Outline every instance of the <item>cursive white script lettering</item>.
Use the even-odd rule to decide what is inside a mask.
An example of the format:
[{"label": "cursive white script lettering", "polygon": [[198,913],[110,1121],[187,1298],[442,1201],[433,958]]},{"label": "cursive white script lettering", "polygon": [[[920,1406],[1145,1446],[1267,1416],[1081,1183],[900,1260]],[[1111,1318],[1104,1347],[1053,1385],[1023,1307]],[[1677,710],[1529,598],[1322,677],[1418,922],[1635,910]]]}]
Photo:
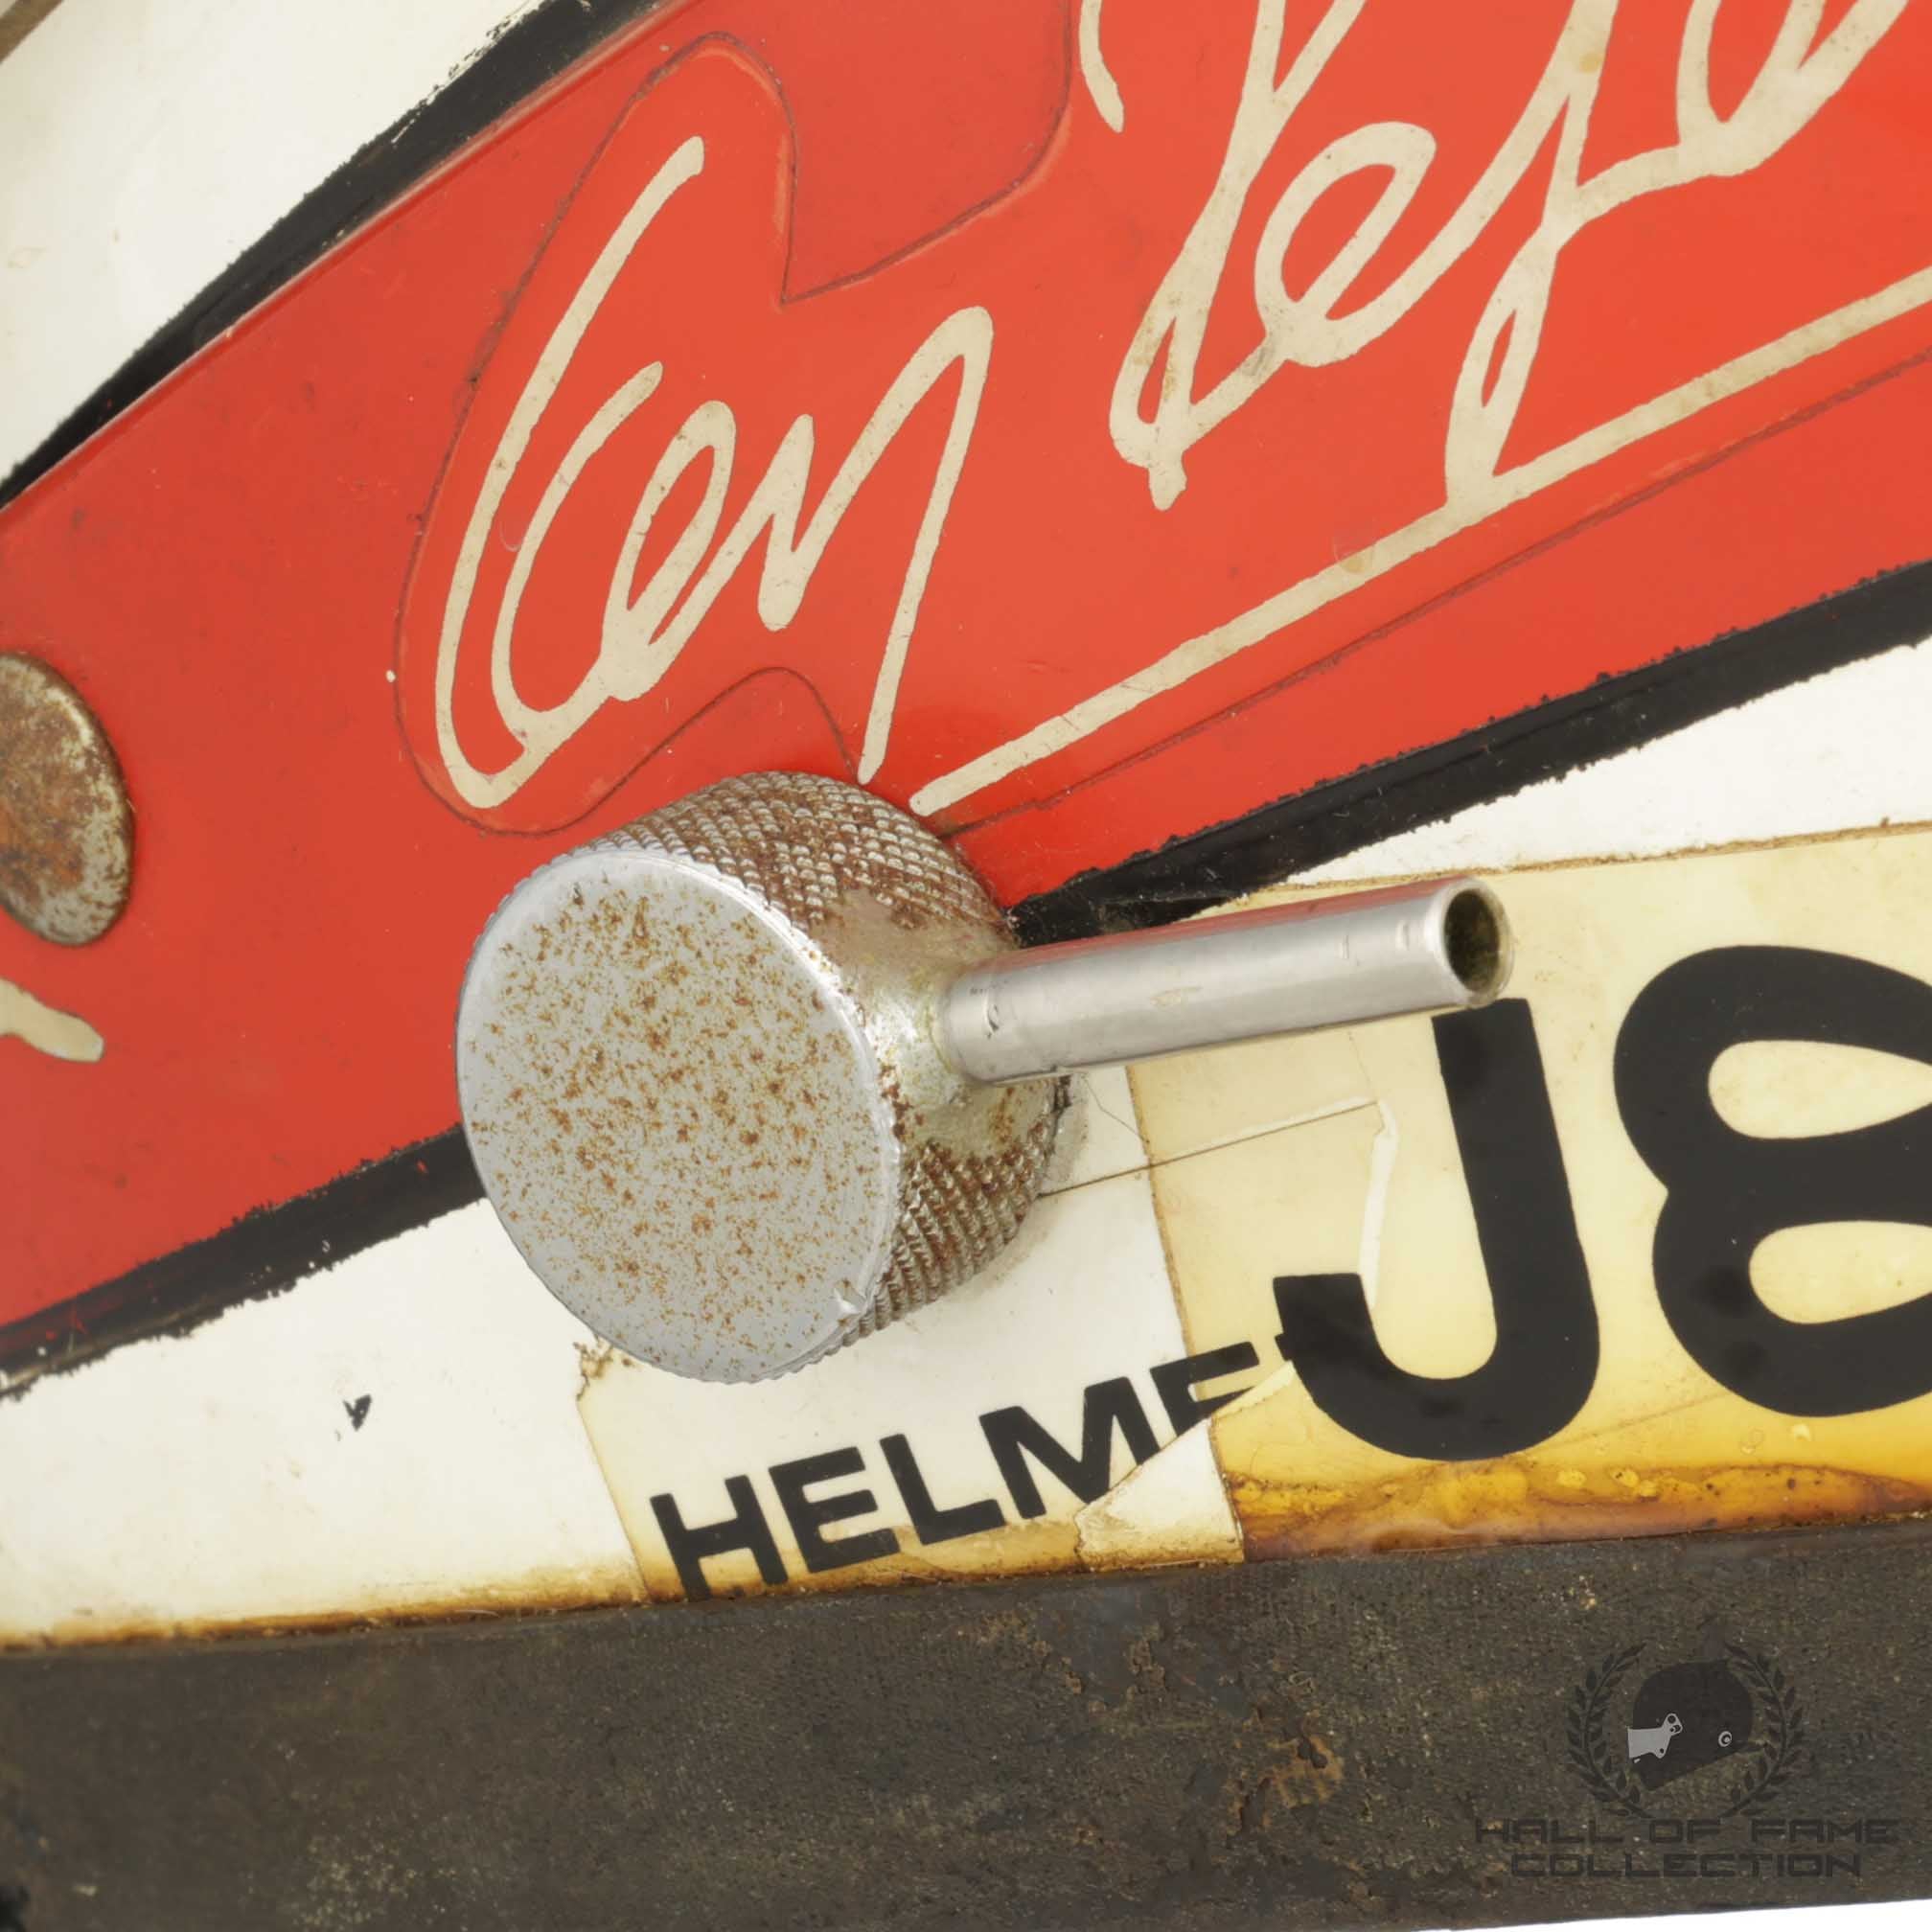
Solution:
[{"label": "cursive white script lettering", "polygon": [[[933,815],[1060,751],[1479,522],[1637,442],[1932,300],[1932,270],[1921,270],[1736,357],[1529,459],[1504,469],[1501,454],[1527,388],[1560,253],[1587,224],[1640,196],[1695,180],[1748,172],[1789,141],[1842,86],[1903,12],[1904,0],[1857,0],[1822,40],[1823,0],[1794,0],[1744,98],[1723,118],[1710,103],[1709,56],[1719,0],[1691,0],[1676,73],[1677,140],[1628,158],[1579,183],[1578,169],[1617,0],[1579,0],[1567,16],[1549,62],[1519,120],[1448,222],[1381,293],[1347,313],[1334,313],[1413,197],[1435,152],[1434,137],[1411,123],[1374,123],[1333,141],[1292,180],[1265,222],[1253,271],[1262,337],[1230,374],[1197,396],[1197,360],[1247,196],[1285,126],[1363,11],[1367,0],[1334,0],[1277,84],[1287,0],[1261,0],[1229,150],[1207,203],[1150,303],[1116,379],[1109,427],[1119,454],[1147,471],[1153,502],[1164,510],[1186,488],[1185,456],[1286,366],[1329,366],[1356,353],[1396,324],[1471,245],[1519,183],[1552,128],[1557,154],[1539,223],[1506,268],[1473,334],[1450,401],[1442,505],[1170,650],[1131,676],[921,788],[910,803]],[[1299,298],[1287,295],[1280,269],[1298,225],[1330,185],[1369,168],[1388,175],[1371,210]],[[1106,125],[1124,127],[1125,115],[1100,57],[1098,10],[1083,23],[1084,69]],[[1140,412],[1147,387],[1157,391],[1151,415]]]},{"label": "cursive white script lettering", "polygon": [[[761,535],[767,540],[756,608],[768,630],[781,631],[793,620],[831,540],[862,486],[911,414],[956,363],[960,378],[951,421],[886,633],[861,751],[859,777],[870,778],[886,756],[901,680],[931,566],[977,420],[990,360],[994,326],[985,309],[962,308],[943,319],[914,351],[857,437],[809,518],[804,505],[817,436],[811,414],[795,417],[743,509],[714,550],[737,452],[737,420],[725,402],[708,400],[690,412],[672,437],[644,486],[618,553],[605,604],[597,658],[570,694],[554,705],[533,706],[516,689],[513,644],[523,595],[555,518],[593,458],[660,386],[663,365],[651,362],[610,395],[578,434],[540,496],[505,584],[492,633],[489,676],[496,711],[520,748],[511,763],[494,771],[480,770],[461,749],[453,711],[458,660],[487,540],[517,470],[586,333],[630,257],[671,196],[703,169],[702,139],[684,141],[640,194],[570,302],[510,416],[467,526],[444,613],[436,667],[436,721],[442,759],[460,796],[481,809],[512,797],[608,702],[636,700],[665,677]],[[702,499],[641,588],[630,590],[656,518],[678,478],[699,460],[708,466]]]}]

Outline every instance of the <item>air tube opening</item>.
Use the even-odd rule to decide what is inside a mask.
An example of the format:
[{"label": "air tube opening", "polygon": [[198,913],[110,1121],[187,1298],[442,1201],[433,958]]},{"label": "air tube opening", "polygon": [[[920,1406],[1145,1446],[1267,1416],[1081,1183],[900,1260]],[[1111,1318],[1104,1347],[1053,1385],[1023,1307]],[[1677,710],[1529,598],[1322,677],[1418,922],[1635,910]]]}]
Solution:
[{"label": "air tube opening", "polygon": [[1494,1000],[1506,982],[1512,951],[1506,923],[1499,903],[1484,888],[1470,886],[1457,892],[1444,913],[1443,932],[1445,953],[1449,968],[1470,996],[1469,1004],[1480,1005]]}]

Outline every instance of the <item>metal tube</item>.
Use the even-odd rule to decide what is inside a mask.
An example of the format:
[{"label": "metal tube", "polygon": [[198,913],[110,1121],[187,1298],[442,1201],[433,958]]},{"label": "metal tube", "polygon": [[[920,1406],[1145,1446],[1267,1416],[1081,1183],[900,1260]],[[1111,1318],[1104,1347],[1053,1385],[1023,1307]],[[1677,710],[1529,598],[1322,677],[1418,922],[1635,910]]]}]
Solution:
[{"label": "metal tube", "polygon": [[1148,932],[1059,944],[1011,954],[968,970],[940,997],[935,1028],[940,1049],[957,1071],[976,1081],[999,1084],[1404,1014],[1486,1004],[1500,994],[1510,968],[1510,938],[1503,909],[1485,886],[1461,878],[1359,893],[1184,923]]}]

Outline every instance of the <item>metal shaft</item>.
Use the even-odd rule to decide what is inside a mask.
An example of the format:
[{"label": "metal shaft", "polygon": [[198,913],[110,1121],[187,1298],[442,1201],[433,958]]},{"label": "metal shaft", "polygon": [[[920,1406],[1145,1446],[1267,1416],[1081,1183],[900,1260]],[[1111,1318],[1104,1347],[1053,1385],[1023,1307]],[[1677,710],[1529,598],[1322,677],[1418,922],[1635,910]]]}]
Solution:
[{"label": "metal shaft", "polygon": [[1066,943],[1006,954],[967,971],[940,998],[936,1030],[941,1052],[969,1080],[1000,1084],[1405,1014],[1486,1004],[1502,991],[1510,963],[1510,940],[1502,908],[1484,886],[1465,878],[1341,896],[1183,924],[1144,933]]}]

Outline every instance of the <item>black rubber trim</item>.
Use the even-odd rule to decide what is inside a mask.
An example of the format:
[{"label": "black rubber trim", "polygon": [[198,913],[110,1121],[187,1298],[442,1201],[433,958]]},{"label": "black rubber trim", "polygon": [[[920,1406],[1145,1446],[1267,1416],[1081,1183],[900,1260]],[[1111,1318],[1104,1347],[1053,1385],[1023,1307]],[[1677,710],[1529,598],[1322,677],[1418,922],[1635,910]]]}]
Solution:
[{"label": "black rubber trim", "polygon": [[[1789,1533],[1727,1533],[1361,1556],[529,1616],[397,1629],[43,1651],[0,1658],[0,1921],[34,1932],[209,1932],[222,1927],[722,1932],[1051,1932],[1051,1928],[1240,1932],[1438,1927],[1920,1897],[1932,1890],[1932,1683],[1918,1620],[1932,1536],[1910,1522]],[[1625,1760],[1625,1726],[1652,1724],[1693,1685],[1658,1789]],[[1744,1739],[1727,1762],[1714,1739],[1730,1707]]]},{"label": "black rubber trim", "polygon": [[506,28],[443,88],[369,142],[256,241],[80,405],[0,482],[0,506],[20,494],[214,339],[319,259],[333,245],[426,176],[456,150],[610,34],[653,11],[665,0],[543,0],[543,4]]},{"label": "black rubber trim", "polygon": [[[1376,766],[1022,902],[1012,917],[1029,944],[1158,925],[1212,907],[1359,847],[1655,740],[1744,702],[1932,633],[1932,562],[1904,568],[1798,611],[1406,757]],[[80,1366],[126,1341],[184,1333],[236,1303],[274,1293],[356,1253],[481,1198],[482,1191],[460,1129],[453,1128],[280,1205],[257,1209],[227,1229],[33,1317],[0,1327],[0,1369],[16,1394],[40,1375]]]}]

